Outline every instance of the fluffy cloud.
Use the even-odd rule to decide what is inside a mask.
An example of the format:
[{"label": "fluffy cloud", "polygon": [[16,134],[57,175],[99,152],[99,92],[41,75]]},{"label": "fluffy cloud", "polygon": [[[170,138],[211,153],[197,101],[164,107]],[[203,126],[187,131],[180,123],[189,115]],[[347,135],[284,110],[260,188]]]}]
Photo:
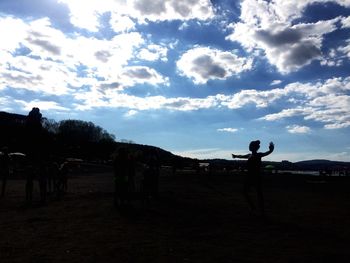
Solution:
[{"label": "fluffy cloud", "polygon": [[226,96],[221,95],[221,104],[231,109],[237,109],[249,104],[253,104],[260,108],[267,107],[267,106],[283,96],[285,92],[283,89],[273,89],[265,91],[251,90],[243,90],[239,92],[232,95]]},{"label": "fluffy cloud", "polygon": [[302,107],[298,107],[296,108],[288,109],[284,109],[281,111],[277,113],[269,114],[261,118],[261,119],[269,121],[274,121],[286,118],[297,116],[301,116],[305,115],[310,114],[314,111],[313,110],[311,107],[307,108]]},{"label": "fluffy cloud", "polygon": [[[241,11],[240,22],[230,24],[229,27],[233,32],[226,38],[230,40],[238,42],[249,51],[258,50],[262,50],[269,62],[273,65],[282,73],[287,73],[298,70],[302,67],[309,64],[313,61],[322,59],[322,54],[321,50],[323,41],[325,35],[337,29],[336,23],[340,21],[341,17],[326,21],[320,21],[313,23],[295,23],[296,19],[301,17],[306,7],[315,2],[329,2],[312,0],[302,1],[286,1],[278,0],[274,1],[244,0],[241,5]],[[350,6],[349,2],[343,1],[332,1],[344,6]],[[343,19],[343,25],[347,25],[347,20]]]},{"label": "fluffy cloud", "polygon": [[66,4],[70,10],[71,23],[77,27],[83,28],[95,32],[99,30],[100,24],[100,18],[104,13],[111,12],[111,27],[117,32],[121,32],[133,29],[134,25],[133,20],[137,20],[141,23],[148,21],[184,20],[196,19],[201,20],[206,20],[214,17],[214,8],[209,0],[132,0],[128,1],[120,0],[106,0],[102,1],[96,0],[90,0],[81,4],[81,0],[60,0],[60,2]]},{"label": "fluffy cloud", "polygon": [[[97,85],[99,79],[101,86],[113,83],[118,83],[118,88],[122,89],[138,83],[147,83],[153,85],[166,84],[168,80],[149,67],[127,67],[128,62],[134,57],[136,49],[141,48],[145,42],[140,33],[134,32],[118,34],[111,39],[104,39],[90,38],[79,35],[69,36],[64,35],[61,31],[52,27],[50,20],[46,18],[27,22],[9,17],[0,17],[0,29],[3,40],[0,44],[0,54],[2,59],[0,63],[0,90],[8,87],[17,88],[57,95],[69,94],[85,85]],[[156,50],[161,59],[165,59],[166,51],[159,46],[149,45],[149,50]]]},{"label": "fluffy cloud", "polygon": [[127,32],[131,31],[135,29],[136,23],[129,17],[125,15],[121,15],[117,13],[112,13],[110,22],[112,29],[116,32]]},{"label": "fluffy cloud", "polygon": [[138,54],[137,57],[142,60],[153,61],[159,60],[159,59],[163,61],[167,61],[167,56],[168,48],[160,45],[150,44],[152,45],[149,45],[145,48],[141,49]]},{"label": "fluffy cloud", "polygon": [[350,28],[350,16],[349,16],[345,18],[342,18],[341,23],[342,21],[342,27],[345,28]]},{"label": "fluffy cloud", "polygon": [[[0,31],[2,35],[2,39],[0,42],[0,50],[5,50],[9,52],[13,52],[18,48],[20,43],[23,38],[24,37],[22,36],[27,34],[27,26],[22,20],[13,18],[11,17],[1,17],[0,15]],[[16,34],[13,33],[16,32]]]},{"label": "fluffy cloud", "polygon": [[129,118],[136,115],[138,112],[139,111],[134,110],[130,110],[124,114],[124,117]]},{"label": "fluffy cloud", "polygon": [[289,133],[297,134],[301,134],[310,133],[311,129],[309,127],[305,126],[293,125],[291,125],[286,127]]},{"label": "fluffy cloud", "polygon": [[42,110],[44,111],[48,110],[63,111],[69,111],[69,109],[65,107],[59,105],[57,102],[51,101],[35,100],[28,102],[21,100],[20,100],[15,101],[19,104],[21,104],[23,109],[28,112],[34,107],[39,107],[41,111]]},{"label": "fluffy cloud", "polygon": [[166,0],[168,1],[160,0],[137,0],[131,1],[134,9],[129,13],[140,15],[145,19],[152,21],[176,20],[174,19],[185,20],[194,19],[205,20],[210,18],[214,15],[213,11],[213,7],[210,1],[206,0]]},{"label": "fluffy cloud", "polygon": [[187,52],[183,54],[177,63],[177,66],[180,72],[185,76],[192,79],[195,84],[202,84],[206,83],[209,79],[225,79],[231,76],[236,75],[244,71],[252,69],[252,60],[237,56],[236,54],[206,47],[197,47],[187,51]]},{"label": "fluffy cloud", "polygon": [[144,66],[129,66],[131,67],[126,67],[123,69],[122,78],[124,85],[133,86],[136,84],[144,84],[146,83],[154,85],[163,84],[167,84],[168,82],[168,78],[166,78],[159,74],[158,72],[151,68]]},{"label": "fluffy cloud", "polygon": [[0,51],[2,58],[6,58],[5,64],[1,65],[0,80],[0,90],[8,87],[29,90],[48,94],[61,95],[70,93],[73,87],[83,85],[83,78],[79,79],[75,73],[61,63],[58,63],[46,60],[39,60],[24,56],[17,56],[13,57],[5,52]]},{"label": "fluffy cloud", "polygon": [[344,46],[338,48],[338,51],[341,52],[341,53],[346,55],[349,60],[350,58],[350,40],[349,38],[346,42],[348,43]]},{"label": "fluffy cloud", "polygon": [[350,89],[350,77],[346,78],[335,78],[314,84],[307,83],[305,84],[297,83],[289,84],[282,90],[277,90],[281,97],[279,98],[289,98],[289,101],[295,104],[296,107],[284,109],[279,112],[267,115],[261,118],[262,119],[270,121],[274,121],[290,117],[301,116],[306,120],[310,120],[325,123],[325,129],[345,128],[350,126],[350,97],[348,93]]}]

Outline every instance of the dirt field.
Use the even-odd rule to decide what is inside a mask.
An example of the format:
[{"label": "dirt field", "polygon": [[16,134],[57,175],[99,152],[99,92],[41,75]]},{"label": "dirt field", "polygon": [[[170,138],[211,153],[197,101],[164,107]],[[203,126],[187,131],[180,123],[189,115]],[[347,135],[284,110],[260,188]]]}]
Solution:
[{"label": "dirt field", "polygon": [[304,177],[265,177],[264,187],[267,217],[264,221],[257,216],[250,215],[241,193],[241,176],[202,176],[179,174],[175,176],[162,176],[160,182],[160,195],[158,200],[153,200],[148,206],[134,200],[122,213],[113,208],[112,177],[110,173],[87,175],[73,175],[69,183],[69,193],[61,200],[49,200],[46,206],[37,205],[39,197],[38,189],[34,192],[35,201],[33,207],[25,207],[24,202],[24,181],[20,180],[9,181],[7,196],[0,201],[0,262],[31,262],[35,263],[52,262],[183,262],[316,262],[350,262],[350,178],[336,178],[323,184]]}]

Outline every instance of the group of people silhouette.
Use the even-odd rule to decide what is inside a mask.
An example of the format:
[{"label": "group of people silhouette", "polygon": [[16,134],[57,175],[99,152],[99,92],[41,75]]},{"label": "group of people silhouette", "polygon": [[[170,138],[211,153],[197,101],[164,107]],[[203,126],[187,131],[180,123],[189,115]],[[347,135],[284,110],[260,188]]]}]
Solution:
[{"label": "group of people silhouette", "polygon": [[[122,147],[118,149],[113,161],[114,175],[114,204],[116,208],[122,208],[131,200],[137,197],[136,195],[137,191],[135,181],[137,163],[134,153],[129,153],[126,148]],[[150,198],[158,198],[158,190],[160,166],[159,158],[156,150],[150,152],[142,158],[144,163],[139,163],[143,172],[142,180],[138,192],[142,195],[138,197],[140,198],[145,202],[149,202]]]},{"label": "group of people silhouette", "polygon": [[[26,180],[25,189],[27,202],[31,204],[33,197],[33,191],[34,181],[37,179],[40,191],[40,202],[44,204],[46,203],[48,193],[54,193],[58,198],[67,191],[68,185],[68,174],[70,163],[63,160],[60,165],[52,156],[44,156],[39,146],[42,145],[41,139],[42,123],[41,125],[42,116],[38,108],[33,108],[29,113],[27,117],[26,124],[28,133],[29,145],[26,169]],[[118,208],[125,206],[128,202],[136,197],[136,193],[140,194],[142,200],[147,201],[158,196],[160,165],[159,157],[156,149],[148,152],[142,158],[142,170],[143,176],[138,192],[135,185],[136,166],[141,164],[136,161],[135,154],[131,152],[125,147],[120,147],[116,152],[113,160],[114,176],[114,205]],[[257,196],[257,205],[261,216],[265,215],[264,199],[262,187],[262,181],[261,170],[262,158],[270,154],[274,151],[274,143],[270,142],[268,151],[264,152],[257,152],[260,148],[260,140],[250,141],[249,147],[250,153],[243,155],[232,154],[232,158],[240,158],[247,159],[247,172],[244,179],[243,190],[243,194],[252,213],[256,212],[256,205],[249,193],[251,188],[255,188]],[[1,150],[0,160],[1,198],[5,197],[7,182],[10,172],[10,165],[11,159],[8,147],[3,147]]]},{"label": "group of people silhouette", "polygon": [[40,203],[45,204],[47,200],[47,195],[52,193],[59,198],[67,191],[68,181],[68,170],[69,162],[62,160],[61,163],[56,160],[51,156],[48,156],[46,152],[42,149],[44,143],[42,140],[42,115],[40,112],[39,108],[34,107],[29,113],[26,119],[25,125],[27,138],[26,141],[26,154],[20,153],[9,153],[9,149],[6,145],[0,149],[0,165],[1,193],[0,197],[4,199],[6,191],[7,183],[10,173],[11,162],[16,163],[20,157],[26,181],[25,186],[25,195],[27,204],[31,204],[33,199],[34,182],[37,181],[38,183],[40,195]]},{"label": "group of people silhouette", "polygon": [[[50,162],[38,162],[32,163],[28,160],[26,160],[25,168],[23,172],[25,176],[25,192],[26,200],[27,204],[31,204],[33,200],[34,181],[38,182],[40,197],[40,203],[45,204],[47,200],[47,194],[53,194],[56,198],[60,198],[67,190],[68,186],[68,166],[71,165],[67,162],[63,162],[60,166],[56,161]],[[1,193],[0,198],[4,198],[6,193],[7,184],[10,174],[10,169],[11,157],[8,152],[7,147],[2,147],[2,153],[0,156],[0,169],[1,189]]]},{"label": "group of people silhouette", "polygon": [[[257,152],[260,148],[260,140],[250,141],[249,147],[250,153],[243,155],[232,154],[232,158],[240,158],[247,159],[247,172],[244,178],[243,190],[243,194],[248,204],[251,213],[255,213],[257,209],[255,203],[250,195],[251,188],[255,188],[257,196],[257,202],[260,216],[265,217],[265,212],[264,199],[262,185],[262,179],[261,170],[262,158],[270,154],[274,151],[274,143],[270,142],[268,151],[264,152]],[[120,148],[114,160],[114,184],[115,188],[114,195],[114,204],[117,208],[123,206],[127,201],[131,199],[135,189],[135,172],[136,162],[134,156],[128,152],[126,148]],[[143,178],[141,186],[141,191],[143,200],[149,200],[150,197],[157,197],[158,193],[160,162],[156,152],[154,152],[147,155],[145,166],[143,170]]]}]

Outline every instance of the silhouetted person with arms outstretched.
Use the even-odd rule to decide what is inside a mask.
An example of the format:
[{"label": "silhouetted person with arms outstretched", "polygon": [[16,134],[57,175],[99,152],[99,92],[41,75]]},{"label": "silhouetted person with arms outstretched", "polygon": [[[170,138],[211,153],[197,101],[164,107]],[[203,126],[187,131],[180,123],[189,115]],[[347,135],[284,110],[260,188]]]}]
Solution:
[{"label": "silhouetted person with arms outstretched", "polygon": [[8,153],[8,149],[9,148],[5,147],[1,150],[3,151],[1,156],[0,157],[0,176],[2,181],[1,192],[1,197],[2,199],[5,195],[7,181],[9,174],[10,158]]},{"label": "silhouetted person with arms outstretched", "polygon": [[261,166],[261,162],[262,164],[261,158],[266,156],[272,153],[274,149],[274,145],[273,142],[270,142],[268,151],[263,153],[258,151],[260,147],[260,142],[261,141],[257,140],[250,142],[249,146],[250,154],[242,155],[238,155],[232,154],[232,158],[243,158],[248,159],[247,164],[248,172],[245,177],[244,184],[244,195],[252,211],[256,210],[254,203],[249,195],[249,191],[252,186],[256,188],[259,207],[262,217],[265,213],[264,208],[264,201],[262,189]]}]

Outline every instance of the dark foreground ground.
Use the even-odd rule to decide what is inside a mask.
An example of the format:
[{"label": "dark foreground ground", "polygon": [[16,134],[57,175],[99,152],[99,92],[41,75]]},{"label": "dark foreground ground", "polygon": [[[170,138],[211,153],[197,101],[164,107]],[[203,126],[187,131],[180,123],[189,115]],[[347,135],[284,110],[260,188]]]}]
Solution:
[{"label": "dark foreground ground", "polygon": [[[86,176],[73,175],[69,187],[69,192],[61,201],[49,200],[47,206],[41,207],[35,204],[32,208],[24,206],[24,180],[9,181],[7,196],[0,201],[0,262],[66,262],[212,262],[343,262],[350,262],[350,183],[349,178],[337,178],[322,184],[304,177],[265,178],[265,191],[267,218],[263,220],[256,216],[249,215],[245,202],[241,195],[241,177],[225,176],[200,176],[179,174],[173,177],[162,177],[160,181],[160,195],[158,200],[154,200],[147,206],[135,200],[124,212],[116,211],[112,205],[112,177],[110,173],[96,174]],[[34,196],[38,199],[39,195],[36,191]]]}]

